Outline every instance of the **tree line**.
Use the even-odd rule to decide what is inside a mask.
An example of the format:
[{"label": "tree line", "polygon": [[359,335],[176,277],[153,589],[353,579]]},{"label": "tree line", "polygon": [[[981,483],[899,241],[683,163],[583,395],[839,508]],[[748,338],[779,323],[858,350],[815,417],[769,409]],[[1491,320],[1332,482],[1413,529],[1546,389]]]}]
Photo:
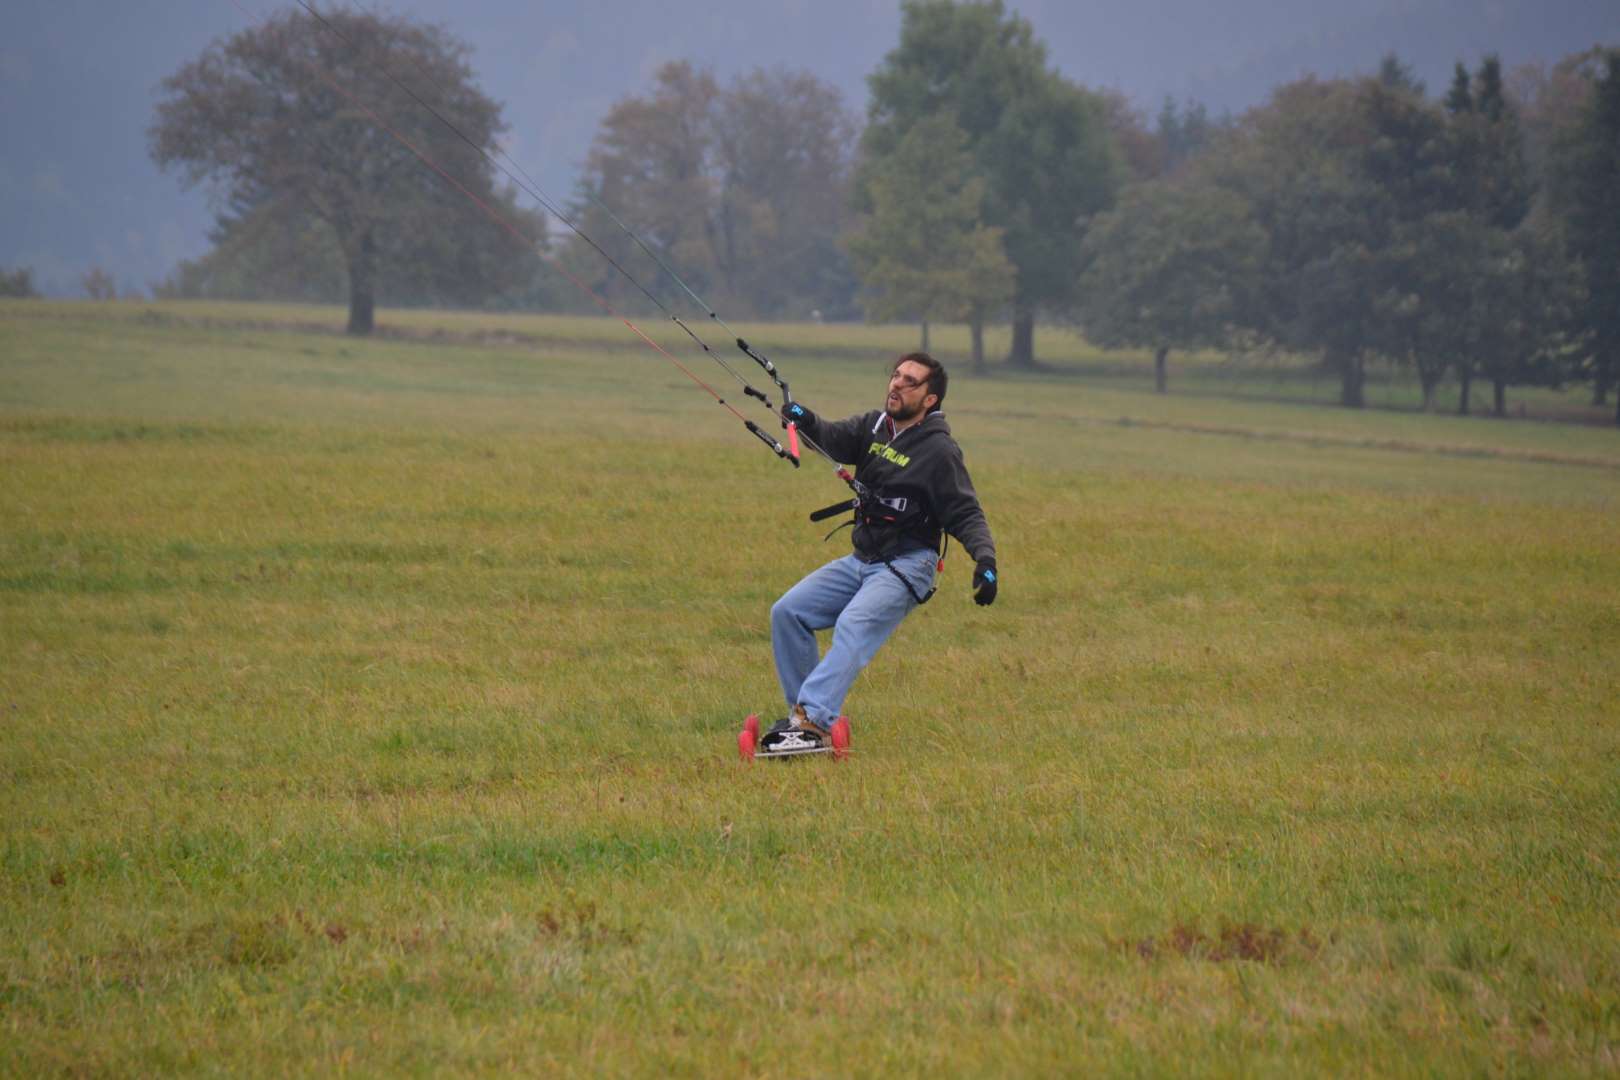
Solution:
[{"label": "tree line", "polygon": [[[1361,406],[1370,364],[1410,368],[1432,408],[1443,377],[1456,377],[1464,411],[1477,384],[1488,384],[1499,412],[1508,386],[1588,381],[1602,403],[1620,376],[1620,52],[1599,50],[1506,74],[1496,57],[1457,71],[1444,96],[1432,97],[1393,56],[1366,78],[1297,80],[1241,116],[1213,118],[1197,102],[1167,103],[1153,119],[1057,73],[1031,24],[995,0],[903,0],[900,39],[872,74],[865,118],[850,111],[838,90],[805,71],[755,69],[725,83],[686,61],[664,65],[646,92],[620,99],[602,120],[570,200],[535,210],[532,188],[498,160],[502,108],[478,90],[464,46],[444,28],[358,11],[283,15],[211,47],[165,81],[149,141],[154,158],[189,183],[214,183],[225,199],[208,255],[182,265],[160,290],[167,295],[349,300],[351,332],[369,331],[376,303],[566,310],[590,304],[564,278],[578,278],[625,310],[677,290],[618,220],[717,308],[746,317],[903,320],[967,322],[981,371],[986,324],[1011,322],[1010,364],[1035,364],[1037,318],[1078,325],[1097,344],[1151,349],[1162,390],[1173,350],[1268,347],[1314,356],[1338,376],[1344,405]],[[563,215],[590,239],[559,226]]]},{"label": "tree line", "polygon": [[1471,71],[1459,63],[1446,95],[1435,101],[1395,57],[1386,58],[1377,74],[1362,79],[1303,80],[1278,89],[1266,104],[1245,114],[1181,167],[1128,187],[1116,206],[1092,220],[1082,241],[1086,267],[1078,282],[1077,318],[1097,344],[1153,349],[1159,389],[1166,389],[1166,355],[1173,349],[1219,348],[1254,341],[1316,356],[1339,377],[1341,404],[1361,406],[1368,364],[1383,362],[1412,370],[1431,410],[1443,377],[1456,377],[1459,411],[1467,414],[1476,381],[1491,385],[1493,412],[1503,415],[1507,387],[1590,382],[1599,405],[1613,389],[1620,359],[1620,53],[1598,50],[1565,60],[1549,76],[1527,69],[1514,93],[1494,56]]}]

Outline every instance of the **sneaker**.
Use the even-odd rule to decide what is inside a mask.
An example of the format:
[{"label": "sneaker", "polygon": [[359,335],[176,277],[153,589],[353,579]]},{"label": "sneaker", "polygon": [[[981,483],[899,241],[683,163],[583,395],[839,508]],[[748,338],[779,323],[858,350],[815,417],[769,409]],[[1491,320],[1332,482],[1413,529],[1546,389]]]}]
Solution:
[{"label": "sneaker", "polygon": [[802,706],[796,704],[790,714],[777,722],[761,737],[760,748],[761,753],[801,752],[826,748],[831,744],[829,731],[808,718]]}]

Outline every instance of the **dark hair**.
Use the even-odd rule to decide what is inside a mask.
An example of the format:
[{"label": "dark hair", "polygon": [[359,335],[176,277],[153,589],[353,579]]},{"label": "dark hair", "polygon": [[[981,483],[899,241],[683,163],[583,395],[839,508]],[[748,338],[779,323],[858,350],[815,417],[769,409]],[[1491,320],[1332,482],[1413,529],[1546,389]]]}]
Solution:
[{"label": "dark hair", "polygon": [[936,396],[936,403],[928,412],[938,411],[942,406],[947,392],[948,378],[944,365],[928,353],[919,351],[906,354],[897,359],[891,371],[897,370],[900,365],[909,362],[918,364],[928,369],[927,392]]}]

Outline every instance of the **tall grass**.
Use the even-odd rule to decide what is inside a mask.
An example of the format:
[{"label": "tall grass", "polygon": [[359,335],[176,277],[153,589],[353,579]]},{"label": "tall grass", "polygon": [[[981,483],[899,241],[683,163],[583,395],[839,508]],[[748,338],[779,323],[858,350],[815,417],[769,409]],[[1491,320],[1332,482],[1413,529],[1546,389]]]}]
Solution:
[{"label": "tall grass", "polygon": [[[578,321],[516,342],[477,337],[482,319],[421,316],[415,339],[359,342],[253,319],[87,306],[7,308],[0,330],[0,1054],[10,1072],[522,1072],[735,1074],[1272,1073],[1604,1073],[1620,1065],[1620,741],[1615,710],[1620,667],[1620,457],[1611,431],[1144,393],[1115,378],[1068,371],[953,382],[948,408],[996,533],[1006,585],[994,608],[975,609],[959,552],[936,599],[904,625],[851,694],[857,751],[848,763],[742,767],[733,746],[742,715],[780,707],[769,665],[767,607],[798,575],[840,551],[803,518],[839,492],[825,467],[788,470],[661,359],[614,345],[611,325]],[[892,345],[866,330],[794,356],[803,328],[780,355],[801,398],[832,414],[868,407]]]}]

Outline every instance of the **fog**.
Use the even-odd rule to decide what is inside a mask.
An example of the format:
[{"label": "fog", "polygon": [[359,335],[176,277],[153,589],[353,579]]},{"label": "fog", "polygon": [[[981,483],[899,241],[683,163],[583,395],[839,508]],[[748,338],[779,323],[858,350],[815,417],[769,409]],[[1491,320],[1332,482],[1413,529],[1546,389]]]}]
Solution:
[{"label": "fog", "polygon": [[[207,190],[183,191],[177,177],[160,173],[147,156],[146,135],[160,80],[214,41],[248,27],[273,8],[248,0],[174,0],[158,5],[62,0],[12,8],[0,52],[0,268],[29,266],[46,293],[71,296],[91,265],[109,269],[123,292],[141,291],[205,249],[213,211]],[[1215,113],[1241,111],[1263,100],[1274,86],[1309,72],[1328,76],[1370,71],[1385,52],[1396,50],[1436,92],[1443,89],[1453,63],[1498,51],[1509,68],[1620,40],[1620,7],[1611,0],[1384,0],[1356,5],[1320,0],[1155,0],[1134,4],[1028,0],[1008,6],[1030,19],[1056,67],[1080,84],[1117,91],[1151,114],[1165,97],[1200,99]],[[642,0],[529,4],[523,0],[409,0],[386,9],[442,24],[473,47],[472,66],[485,91],[505,105],[510,151],[554,198],[567,198],[598,120],[616,98],[645,90],[650,73],[667,60],[686,58],[713,68],[722,78],[760,65],[805,68],[842,89],[853,108],[865,107],[865,77],[899,39],[900,7],[892,0],[731,0],[684,7]]]}]

